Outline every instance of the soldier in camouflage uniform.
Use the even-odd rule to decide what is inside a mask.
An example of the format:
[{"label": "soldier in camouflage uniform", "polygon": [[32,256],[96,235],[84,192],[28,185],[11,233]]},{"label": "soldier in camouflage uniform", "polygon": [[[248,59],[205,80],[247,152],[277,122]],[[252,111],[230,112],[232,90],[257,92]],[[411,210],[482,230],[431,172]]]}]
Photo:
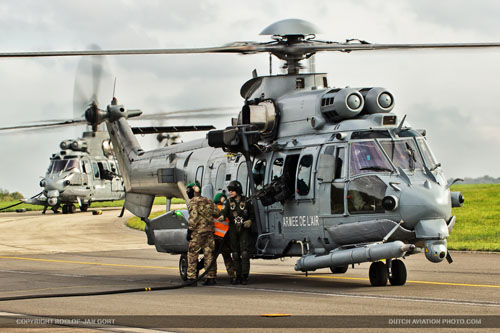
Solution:
[{"label": "soldier in camouflage uniform", "polygon": [[215,285],[216,271],[214,264],[211,269],[207,271],[208,267],[212,262],[214,258],[215,245],[214,238],[214,226],[213,217],[219,215],[219,211],[216,206],[211,200],[200,195],[200,188],[198,184],[190,183],[187,188],[188,196],[193,196],[188,205],[189,214],[188,229],[188,238],[189,242],[188,255],[187,284],[195,285],[197,271],[198,257],[200,250],[203,250],[205,269],[207,272],[204,285]]},{"label": "soldier in camouflage uniform", "polygon": [[251,203],[246,201],[246,197],[242,196],[242,187],[240,182],[236,181],[231,181],[228,185],[228,189],[230,196],[225,202],[224,208],[221,213],[221,218],[229,218],[229,237],[234,266],[237,274],[236,283],[247,285],[250,267],[250,254],[249,249],[250,233],[250,229],[253,217],[253,209]]}]

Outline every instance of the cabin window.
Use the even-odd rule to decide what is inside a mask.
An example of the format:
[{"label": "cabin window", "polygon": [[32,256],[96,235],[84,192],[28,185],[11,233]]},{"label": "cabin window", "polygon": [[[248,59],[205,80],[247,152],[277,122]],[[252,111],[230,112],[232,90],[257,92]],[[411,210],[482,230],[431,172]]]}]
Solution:
[{"label": "cabin window", "polygon": [[99,168],[96,162],[92,162],[92,167],[94,175],[94,178],[97,179],[100,177]]},{"label": "cabin window", "polygon": [[217,172],[215,185],[216,189],[217,192],[222,190],[224,186],[225,181],[226,165],[225,163],[221,163],[218,168]]},{"label": "cabin window", "polygon": [[299,195],[303,196],[308,194],[310,190],[310,182],[313,160],[312,155],[305,155],[300,159],[297,175],[297,182],[296,191]]},{"label": "cabin window", "polygon": [[252,174],[254,181],[255,186],[257,190],[259,190],[263,188],[265,176],[266,166],[266,160],[261,159],[256,162],[252,170]]},{"label": "cabin window", "polygon": [[344,190],[345,182],[335,183],[336,182],[332,183],[331,194],[331,214],[343,214],[344,212]]},{"label": "cabin window", "polygon": [[201,187],[203,186],[202,182],[203,174],[204,167],[203,166],[199,166],[197,169],[195,177],[195,183],[198,183],[200,186]]},{"label": "cabin window", "polygon": [[241,183],[243,191],[243,194],[246,195],[247,193],[248,175],[248,171],[247,167],[246,162],[243,162],[239,164],[237,174],[237,180]]},{"label": "cabin window", "polygon": [[389,162],[384,155],[382,151],[376,143],[375,141],[365,141],[361,142],[355,142],[351,144],[350,155],[350,174],[353,175],[371,172],[392,172],[393,170]]},{"label": "cabin window", "polygon": [[276,158],[273,163],[271,173],[271,180],[274,180],[282,176],[284,163],[284,159],[282,158]]},{"label": "cabin window", "polygon": [[296,89],[304,89],[305,87],[305,82],[304,78],[296,78]]},{"label": "cabin window", "polygon": [[109,162],[110,166],[110,170],[114,173],[117,174],[117,170],[115,166],[115,163],[111,161]]},{"label": "cabin window", "polygon": [[352,214],[362,214],[383,213],[386,211],[382,206],[382,200],[384,197],[386,192],[387,186],[381,179],[376,176],[366,176],[364,177],[360,177],[353,180],[349,183],[347,198],[348,211]]}]

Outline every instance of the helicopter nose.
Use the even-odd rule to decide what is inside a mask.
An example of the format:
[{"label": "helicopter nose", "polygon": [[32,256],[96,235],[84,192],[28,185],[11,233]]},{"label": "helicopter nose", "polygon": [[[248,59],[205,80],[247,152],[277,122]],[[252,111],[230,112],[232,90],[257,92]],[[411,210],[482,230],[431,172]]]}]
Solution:
[{"label": "helicopter nose", "polygon": [[55,206],[56,205],[58,201],[57,197],[49,197],[47,201],[48,205],[53,206]]},{"label": "helicopter nose", "polygon": [[430,188],[426,186],[414,184],[413,186],[402,193],[400,199],[400,210],[402,218],[408,226],[415,226],[420,220],[435,219],[441,219],[448,220],[451,216],[451,202],[449,190],[443,187],[437,185]]}]

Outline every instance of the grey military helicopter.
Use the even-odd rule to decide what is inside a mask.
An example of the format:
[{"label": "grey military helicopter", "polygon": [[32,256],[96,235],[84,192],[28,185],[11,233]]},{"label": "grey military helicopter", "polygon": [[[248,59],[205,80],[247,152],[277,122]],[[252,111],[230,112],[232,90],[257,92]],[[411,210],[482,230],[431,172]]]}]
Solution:
[{"label": "grey military helicopter", "polygon": [[[40,181],[40,186],[44,189],[38,196],[20,200],[29,204],[44,206],[43,215],[49,207],[54,213],[58,213],[61,207],[64,214],[77,212],[74,204],[78,203],[80,210],[85,213],[92,203],[98,202],[122,200],[126,196],[118,163],[114,155],[109,135],[104,126],[93,125],[83,133],[81,138],[64,140],[59,143],[60,151],[51,155],[49,166],[44,177]],[[81,58],[75,79],[74,96],[74,119],[47,120],[26,125],[20,125],[0,128],[0,132],[11,131],[55,129],[68,126],[85,125],[84,112],[87,108],[97,108],[99,88],[108,69],[102,57]],[[157,141],[167,145],[176,144],[180,139],[178,132],[195,131],[204,131],[215,128],[211,126],[158,126],[156,127],[132,127],[134,134],[157,134]],[[149,114],[144,116],[142,120],[161,119],[174,119],[180,115],[176,111]],[[224,109],[218,108],[217,110],[207,109],[188,110],[191,117],[195,117],[206,112],[223,112]],[[142,112],[134,109],[133,116],[139,116]],[[91,48],[97,50],[98,46],[92,44]],[[130,109],[128,114],[132,116]]]},{"label": "grey military helicopter", "polygon": [[[372,261],[369,271],[370,285],[405,285],[407,270],[401,258],[423,252],[431,263],[453,260],[447,249],[447,238],[457,222],[450,209],[462,206],[464,199],[460,192],[451,192],[441,165],[432,153],[424,130],[412,128],[408,122],[394,113],[395,98],[391,92],[381,87],[331,88],[325,73],[301,73],[301,62],[321,51],[338,51],[343,52],[433,48],[474,48],[499,47],[500,43],[424,44],[374,44],[359,40],[349,40],[344,43],[315,40],[317,29],[307,21],[291,19],[277,22],[264,29],[261,34],[273,36],[268,43],[240,42],[219,47],[187,49],[82,51],[4,54],[0,56],[46,56],[204,53],[234,53],[247,54],[267,52],[284,61],[288,73],[281,75],[256,76],[244,83],[240,91],[245,103],[237,116],[226,129],[208,131],[206,138],[148,151],[141,149],[127,120],[132,114],[114,98],[105,110],[89,107],[85,117],[91,125],[106,124],[124,179],[126,208],[146,222],[147,241],[160,252],[182,254],[187,253],[186,228],[186,213],[171,211],[155,219],[148,220],[155,196],[186,197],[186,184],[196,181],[202,185],[202,195],[209,197],[227,188],[229,181],[238,179],[254,204],[256,219],[252,226],[253,237],[252,258],[267,259],[298,257],[294,270],[305,272],[328,267],[332,273],[345,273],[350,265]],[[181,255],[180,270],[185,268]]]},{"label": "grey military helicopter", "polygon": [[61,150],[51,156],[47,172],[40,182],[43,191],[41,195],[35,198],[23,199],[25,203],[44,206],[43,214],[49,206],[56,214],[61,206],[63,214],[76,212],[74,203],[78,203],[82,212],[87,211],[92,202],[122,200],[125,196],[122,179],[117,162],[113,155],[107,131],[88,131],[83,133],[83,137],[75,140],[65,140],[60,143]]}]

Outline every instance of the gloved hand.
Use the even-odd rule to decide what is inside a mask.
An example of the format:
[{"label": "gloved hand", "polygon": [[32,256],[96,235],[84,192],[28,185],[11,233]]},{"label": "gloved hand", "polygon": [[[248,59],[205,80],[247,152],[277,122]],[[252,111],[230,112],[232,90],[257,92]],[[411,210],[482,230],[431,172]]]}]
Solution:
[{"label": "gloved hand", "polygon": [[252,221],[250,220],[245,220],[243,224],[244,228],[250,228],[251,226]]},{"label": "gloved hand", "polygon": [[216,219],[220,222],[222,222],[226,219],[225,218],[222,214],[221,216]]},{"label": "gloved hand", "polygon": [[188,230],[187,233],[187,234],[186,238],[188,242],[190,242],[192,238],[192,230]]}]

